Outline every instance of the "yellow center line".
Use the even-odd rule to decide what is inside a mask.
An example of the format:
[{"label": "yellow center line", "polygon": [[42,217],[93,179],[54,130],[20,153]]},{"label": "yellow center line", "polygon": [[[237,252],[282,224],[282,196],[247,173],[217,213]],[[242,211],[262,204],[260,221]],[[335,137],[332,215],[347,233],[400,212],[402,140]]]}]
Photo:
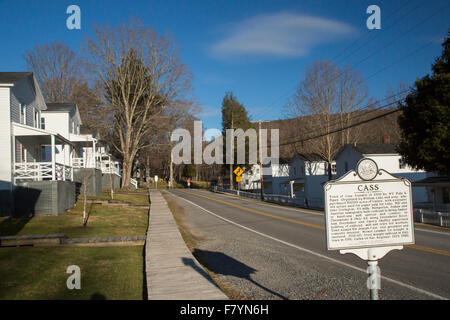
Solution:
[{"label": "yellow center line", "polygon": [[225,201],[194,193],[185,191],[182,191],[189,194],[207,199],[224,204],[237,208],[257,214],[269,217],[276,219],[307,226],[321,230],[325,230],[326,229],[322,226],[318,225],[304,222],[279,216],[256,210],[245,207]]},{"label": "yellow center line", "polygon": [[441,255],[450,256],[450,252],[442,250],[440,250],[423,246],[415,245],[408,245],[405,247],[409,248],[414,249],[431,253],[439,254]]},{"label": "yellow center line", "polygon": [[[325,230],[325,227],[318,225],[304,222],[275,215],[245,207],[225,201],[206,196],[191,192],[186,191],[182,191],[182,192],[190,194],[194,196],[200,197],[220,203],[240,209],[257,214],[293,223],[310,227],[321,230]],[[405,247],[412,249],[423,251],[427,252],[441,255],[450,256],[450,252],[427,247],[423,246],[415,245],[408,245]]]}]

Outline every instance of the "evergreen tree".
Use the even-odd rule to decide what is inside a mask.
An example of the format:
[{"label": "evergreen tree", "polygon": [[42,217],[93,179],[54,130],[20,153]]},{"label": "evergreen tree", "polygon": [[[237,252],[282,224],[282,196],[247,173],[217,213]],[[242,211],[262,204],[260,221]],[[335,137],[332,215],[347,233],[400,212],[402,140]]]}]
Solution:
[{"label": "evergreen tree", "polygon": [[437,171],[443,175],[450,175],[450,67],[449,63],[450,51],[450,41],[448,35],[443,44],[443,51],[441,57],[437,58],[432,67],[433,73],[415,81],[415,90],[407,96],[405,103],[400,106],[402,114],[399,118],[399,125],[402,131],[403,142],[399,145],[398,151],[409,165],[417,169],[423,169],[429,171]]},{"label": "evergreen tree", "polygon": [[[244,132],[251,127],[251,124],[248,115],[247,111],[243,105],[239,102],[232,92],[226,92],[222,102],[222,132],[224,140],[224,151],[223,153],[224,159],[223,163],[226,163],[226,148],[228,147],[226,141],[226,129],[242,129]],[[223,171],[229,170],[228,174],[230,178],[230,188],[233,189],[233,171],[236,166],[231,164],[223,166]],[[236,165],[237,151],[237,139],[234,139],[234,162]],[[246,144],[245,148],[246,152],[246,161],[248,161],[248,140],[246,137]]]}]

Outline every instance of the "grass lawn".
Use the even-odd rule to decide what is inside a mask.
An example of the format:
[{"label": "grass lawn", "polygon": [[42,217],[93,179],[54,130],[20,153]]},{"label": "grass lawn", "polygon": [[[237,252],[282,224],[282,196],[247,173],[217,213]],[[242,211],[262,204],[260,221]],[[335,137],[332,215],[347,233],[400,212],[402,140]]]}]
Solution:
[{"label": "grass lawn", "polygon": [[[147,190],[144,194],[144,192],[138,192],[142,194],[130,194],[114,193],[114,200],[117,201],[124,202],[132,204],[141,205],[148,205],[148,199]],[[110,200],[111,198],[110,193],[108,192],[104,192],[102,196],[88,196],[87,199],[93,200],[97,199],[98,200]],[[132,191],[137,193],[139,193],[136,191]]]},{"label": "grass lawn", "polygon": [[[106,248],[86,247],[33,247],[11,248],[0,248],[0,300],[35,299],[62,300],[69,299],[80,299],[84,300],[95,299],[127,299],[139,300],[143,298],[143,246],[133,247],[110,247]],[[76,265],[80,267],[81,273],[81,289],[69,290],[66,285],[66,281],[71,274],[66,274],[67,266]]]},{"label": "grass lawn", "polygon": [[[31,218],[23,218],[9,219],[5,217],[0,217],[0,235],[4,236],[9,235],[53,234],[58,233],[66,234],[69,238],[88,237],[124,236],[135,235],[145,235],[148,223],[148,209],[146,208],[112,206],[95,204],[87,204],[87,210],[89,214],[88,222],[86,227],[82,226],[83,217],[83,201],[79,200],[74,208],[66,213],[55,216],[49,215],[38,215]],[[121,195],[117,194],[117,200],[143,204],[148,204],[147,196],[143,195]]]},{"label": "grass lawn", "polygon": [[[0,247],[0,300],[9,299],[47,299],[51,300],[76,299],[142,299],[144,285],[143,254],[144,246],[116,247],[80,247],[50,246],[48,247]],[[40,215],[30,218],[12,218],[0,217],[0,235],[23,235],[64,233],[70,238],[118,236],[146,235],[148,223],[148,208],[112,206],[95,204],[88,204],[89,219],[86,228],[82,224],[83,201],[79,200],[75,208],[66,213],[55,216]],[[69,290],[65,284],[70,275],[65,272],[70,265],[78,265],[81,270],[81,290]],[[148,204],[147,195],[134,195],[116,194],[116,200],[129,202],[137,204]]]}]

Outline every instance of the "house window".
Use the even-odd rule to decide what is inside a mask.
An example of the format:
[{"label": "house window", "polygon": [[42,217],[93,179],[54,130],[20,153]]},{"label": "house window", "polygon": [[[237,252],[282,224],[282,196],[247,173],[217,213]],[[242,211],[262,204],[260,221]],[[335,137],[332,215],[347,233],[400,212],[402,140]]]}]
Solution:
[{"label": "house window", "polygon": [[45,131],[45,118],[43,117],[41,117],[41,129],[44,129]]},{"label": "house window", "polygon": [[294,183],[293,186],[293,191],[296,192],[304,192],[305,187],[304,183]]},{"label": "house window", "polygon": [[445,205],[446,204],[450,203],[449,189],[444,187],[443,189],[442,187],[442,201]]},{"label": "house window", "polygon": [[298,175],[297,174],[296,171],[296,167],[294,167],[294,176]]},{"label": "house window", "polygon": [[20,104],[20,123],[22,124],[26,124],[26,106],[22,104]]},{"label": "house window", "polygon": [[402,169],[406,168],[406,163],[403,158],[400,158],[399,161],[399,168]]},{"label": "house window", "polygon": [[331,170],[332,174],[336,174],[337,172],[336,164],[332,164],[331,166]]},{"label": "house window", "polygon": [[35,109],[34,109],[34,126],[35,128],[39,128],[39,118],[40,120],[39,111]]}]

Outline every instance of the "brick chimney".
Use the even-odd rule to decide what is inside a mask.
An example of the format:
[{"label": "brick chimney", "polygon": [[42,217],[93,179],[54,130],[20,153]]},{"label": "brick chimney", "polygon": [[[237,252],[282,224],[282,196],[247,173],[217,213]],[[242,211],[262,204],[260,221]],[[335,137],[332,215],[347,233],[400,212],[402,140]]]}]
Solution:
[{"label": "brick chimney", "polygon": [[390,136],[388,134],[384,134],[382,139],[382,143],[390,143]]}]

